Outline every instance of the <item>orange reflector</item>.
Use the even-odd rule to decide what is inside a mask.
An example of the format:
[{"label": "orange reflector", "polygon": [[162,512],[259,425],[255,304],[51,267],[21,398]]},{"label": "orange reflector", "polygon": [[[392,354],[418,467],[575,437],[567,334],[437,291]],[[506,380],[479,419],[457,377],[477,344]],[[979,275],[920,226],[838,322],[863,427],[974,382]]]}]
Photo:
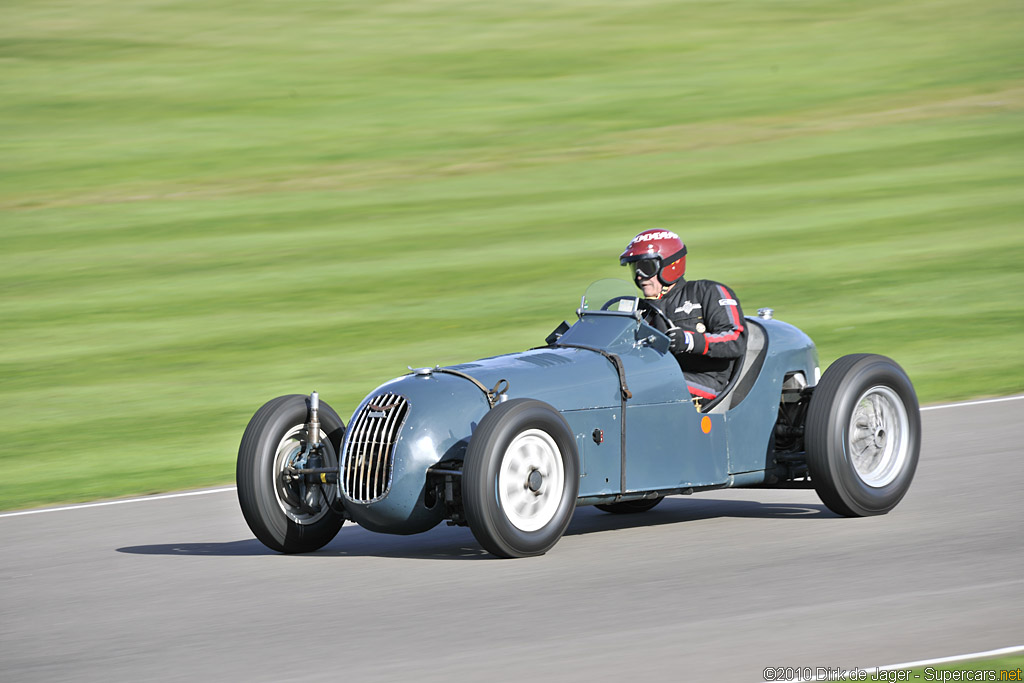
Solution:
[{"label": "orange reflector", "polygon": [[709,416],[704,416],[701,421],[701,427],[702,431],[706,434],[710,433],[712,426],[712,422]]}]

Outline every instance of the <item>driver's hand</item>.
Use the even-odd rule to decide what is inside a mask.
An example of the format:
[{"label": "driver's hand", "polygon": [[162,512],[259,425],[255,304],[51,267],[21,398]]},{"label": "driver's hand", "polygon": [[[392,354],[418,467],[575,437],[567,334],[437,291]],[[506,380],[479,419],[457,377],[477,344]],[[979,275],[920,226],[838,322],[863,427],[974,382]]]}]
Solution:
[{"label": "driver's hand", "polygon": [[675,327],[668,332],[671,341],[669,347],[671,352],[676,354],[690,352],[694,349],[694,338],[691,332],[685,331],[677,327]]}]

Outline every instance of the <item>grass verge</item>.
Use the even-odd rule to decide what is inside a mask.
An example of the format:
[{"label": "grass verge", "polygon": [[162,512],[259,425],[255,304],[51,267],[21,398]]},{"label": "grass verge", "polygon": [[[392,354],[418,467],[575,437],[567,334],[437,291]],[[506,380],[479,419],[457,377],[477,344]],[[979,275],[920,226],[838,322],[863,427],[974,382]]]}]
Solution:
[{"label": "grass verge", "polygon": [[1024,70],[1020,44],[1024,15],[1014,0],[911,2],[590,2],[483,4],[443,1],[245,3],[12,0],[0,8],[0,462],[0,509],[229,482],[239,435],[256,407],[277,394],[316,390],[344,416],[371,388],[411,366],[442,364],[531,347],[572,310],[590,280],[620,275],[616,257],[633,233],[657,225],[679,230],[690,247],[689,274],[729,282],[749,312],[766,305],[816,339],[824,363],[850,352],[883,352],[905,365],[925,402],[1020,392],[1024,387],[1024,192]]}]

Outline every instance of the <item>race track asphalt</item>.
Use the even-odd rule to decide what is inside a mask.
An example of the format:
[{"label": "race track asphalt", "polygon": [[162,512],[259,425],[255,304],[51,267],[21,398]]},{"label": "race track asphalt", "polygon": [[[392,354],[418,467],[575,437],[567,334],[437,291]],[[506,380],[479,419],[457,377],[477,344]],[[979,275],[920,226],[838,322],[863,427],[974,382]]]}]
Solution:
[{"label": "race track asphalt", "polygon": [[545,557],[499,561],[481,553],[468,529],[443,526],[414,537],[378,535],[348,524],[324,551],[304,556],[275,556],[253,538],[240,515],[234,491],[0,518],[0,681],[92,681],[191,680],[301,681],[600,680],[761,681],[765,667],[868,667],[1024,644],[1024,504],[1024,399],[997,403],[948,407],[922,412],[925,440],[916,480],[902,503],[889,516],[842,519],[823,508],[813,490],[736,490],[672,498],[646,514],[624,518],[581,507],[565,537]]}]

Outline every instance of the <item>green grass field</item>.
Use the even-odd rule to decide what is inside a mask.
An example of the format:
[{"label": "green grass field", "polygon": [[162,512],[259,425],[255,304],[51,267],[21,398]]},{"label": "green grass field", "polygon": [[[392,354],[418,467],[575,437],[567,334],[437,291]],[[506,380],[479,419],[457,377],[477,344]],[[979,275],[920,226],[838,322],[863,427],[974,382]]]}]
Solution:
[{"label": "green grass field", "polygon": [[583,287],[596,278],[622,275],[616,257],[635,232],[659,225],[680,231],[689,246],[689,276],[724,280],[736,289],[748,314],[765,305],[815,338],[824,364],[845,353],[866,351],[890,354],[908,370],[924,402],[1019,392],[1024,389],[1024,10],[1019,0],[703,1],[470,3],[452,0],[360,2],[6,0],[0,17],[0,509],[230,482],[241,431],[256,408],[272,396],[315,389],[345,417],[375,385],[414,366],[450,363],[533,346],[574,310]]}]

